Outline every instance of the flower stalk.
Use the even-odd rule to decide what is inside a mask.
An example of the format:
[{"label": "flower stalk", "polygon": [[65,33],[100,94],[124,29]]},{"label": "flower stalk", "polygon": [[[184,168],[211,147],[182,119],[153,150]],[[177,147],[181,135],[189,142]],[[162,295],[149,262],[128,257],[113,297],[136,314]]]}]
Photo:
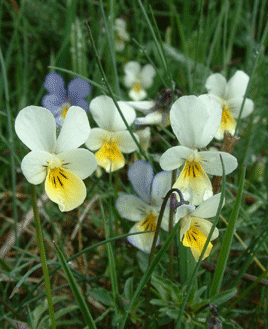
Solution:
[{"label": "flower stalk", "polygon": [[44,244],[40,220],[37,208],[37,204],[35,186],[31,184],[32,200],[35,224],[37,235],[38,243],[42,265],[43,274],[47,299],[51,324],[51,329],[56,329],[56,325],[55,320],[54,311],[51,292],[51,288],[49,278],[49,271],[48,269],[46,257]]}]

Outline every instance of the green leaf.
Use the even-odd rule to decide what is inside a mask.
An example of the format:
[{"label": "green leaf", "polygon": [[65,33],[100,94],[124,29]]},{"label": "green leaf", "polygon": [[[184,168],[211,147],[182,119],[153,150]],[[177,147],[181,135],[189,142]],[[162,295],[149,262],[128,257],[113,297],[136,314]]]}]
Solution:
[{"label": "green leaf", "polygon": [[231,289],[227,290],[218,294],[212,298],[210,299],[210,303],[217,305],[217,306],[222,304],[228,301],[236,295],[237,291],[236,287]]},{"label": "green leaf", "polygon": [[113,296],[112,298],[112,293],[101,287],[97,287],[99,288],[93,288],[89,291],[89,295],[91,296],[98,301],[103,304],[108,306],[112,306],[114,305]]}]

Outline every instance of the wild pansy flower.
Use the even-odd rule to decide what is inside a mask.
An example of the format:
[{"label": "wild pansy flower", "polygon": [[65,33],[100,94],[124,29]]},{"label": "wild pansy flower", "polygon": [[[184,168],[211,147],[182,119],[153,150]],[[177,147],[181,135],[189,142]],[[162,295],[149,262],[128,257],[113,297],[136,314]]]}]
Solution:
[{"label": "wild pansy flower", "polygon": [[[132,221],[137,222],[131,229],[129,233],[142,232],[146,232],[143,234],[132,235],[128,237],[128,241],[133,245],[143,251],[149,253],[151,249],[154,236],[154,232],[148,232],[146,231],[155,231],[159,214],[163,199],[171,186],[171,172],[163,171],[154,176],[153,169],[150,163],[143,160],[140,160],[133,163],[128,172],[128,177],[131,182],[134,189],[138,196],[127,194],[123,194],[119,196],[116,202],[116,207],[119,213],[122,217]],[[161,226],[166,230],[168,230],[169,207],[166,207]]]},{"label": "wild pansy flower", "polygon": [[[160,124],[164,127],[170,126],[170,108],[172,104],[173,100],[173,91],[169,88],[167,89],[163,89],[157,96],[156,101],[132,101],[127,103],[135,108],[145,114],[145,117],[139,117],[135,119],[135,124],[140,125],[145,125]],[[175,95],[181,95],[181,91],[175,88]]]},{"label": "wild pansy flower", "polygon": [[139,101],[147,97],[147,92],[144,90],[151,87],[153,83],[153,79],[156,73],[152,65],[148,64],[141,69],[141,65],[137,62],[131,61],[124,66],[124,70],[125,74],[124,81],[126,87],[131,88],[129,92],[129,97],[135,101]]},{"label": "wild pansy flower", "polygon": [[86,187],[82,180],[88,177],[97,168],[97,162],[95,156],[89,151],[78,147],[84,143],[89,136],[90,128],[86,113],[82,108],[75,106],[70,107],[67,113],[62,127],[58,137],[56,137],[56,124],[55,119],[51,112],[44,108],[36,106],[28,106],[20,111],[15,121],[15,130],[19,138],[31,151],[22,160],[21,167],[23,174],[30,183],[36,185],[45,181],[45,190],[48,196],[51,200],[59,205],[60,211],[69,211],[81,205],[86,196]]},{"label": "wild pansy flower", "polygon": [[[208,91],[209,95],[217,100],[221,104],[222,108],[222,115],[221,124],[215,136],[218,140],[223,139],[225,130],[229,131],[234,136],[236,125],[236,120],[239,116],[239,114],[247,87],[249,79],[249,76],[245,73],[239,69],[234,75],[231,79],[227,82],[224,76],[218,73],[213,74],[209,76],[206,82],[205,86]],[[253,111],[254,105],[253,101],[247,98],[246,97],[241,116],[243,118],[249,115]]]},{"label": "wild pansy flower", "polygon": [[[208,236],[213,224],[204,218],[210,218],[216,215],[220,200],[221,193],[219,193],[201,203],[196,209],[194,206],[188,205],[183,205],[177,208],[174,222],[176,223],[180,220],[181,224],[180,233],[180,239],[185,247],[190,247],[193,255],[196,261],[198,261],[202,252]],[[203,257],[204,260],[211,252],[213,246],[210,241]],[[216,227],[211,237],[211,241],[217,238],[220,233]]]},{"label": "wild pansy flower", "polygon": [[[137,146],[122,119],[113,101],[109,96],[98,96],[91,101],[90,106],[90,111],[99,128],[92,128],[89,137],[85,144],[90,150],[94,151],[98,150],[95,155],[99,166],[103,167],[108,172],[112,172],[122,168],[125,164],[125,160],[122,153],[130,153],[137,150]],[[136,116],[135,111],[132,107],[128,106],[125,102],[119,101],[118,104],[123,114],[126,121],[130,126],[134,121]],[[134,136],[138,139],[139,139],[137,135]]]},{"label": "wild pansy flower", "polygon": [[128,33],[126,30],[126,22],[125,20],[121,18],[117,18],[115,21],[115,39],[116,37],[115,46],[115,50],[119,52],[123,51],[125,48],[125,41],[129,41],[130,38]]},{"label": "wild pansy flower", "polygon": [[183,166],[183,168],[173,187],[180,189],[185,199],[193,205],[199,205],[200,203],[213,195],[211,182],[207,174],[220,176],[223,174],[220,154],[224,164],[226,174],[231,173],[237,166],[237,161],[235,157],[225,152],[205,151],[197,151],[206,147],[212,139],[219,128],[222,110],[220,104],[215,100],[207,95],[202,95],[198,97],[194,96],[181,96],[173,105],[170,112],[170,118],[173,131],[181,145],[170,148],[164,153],[160,159],[160,166],[165,170],[173,170]]},{"label": "wild pansy flower", "polygon": [[87,112],[89,108],[88,102],[86,102],[84,98],[90,93],[91,89],[90,84],[86,81],[80,78],[75,78],[71,80],[67,87],[67,92],[64,86],[65,84],[63,79],[61,75],[57,73],[48,73],[45,79],[44,86],[50,94],[45,95],[42,100],[42,106],[50,111],[55,117],[57,125],[62,126],[65,117],[68,110],[72,105],[82,107]]}]

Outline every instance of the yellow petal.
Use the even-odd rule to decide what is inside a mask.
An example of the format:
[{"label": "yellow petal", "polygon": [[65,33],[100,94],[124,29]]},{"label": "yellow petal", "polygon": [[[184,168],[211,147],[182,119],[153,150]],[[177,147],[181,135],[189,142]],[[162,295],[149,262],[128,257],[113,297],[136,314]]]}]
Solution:
[{"label": "yellow petal", "polygon": [[108,141],[110,142],[105,142],[99,151],[95,153],[95,156],[97,160],[99,166],[103,167],[107,172],[112,172],[117,170],[123,167],[125,163],[125,160],[123,155],[114,141]]},{"label": "yellow petal", "polygon": [[[154,232],[146,232],[147,231],[154,231],[156,228],[157,220],[157,216],[155,216],[151,213],[149,214],[148,214],[144,220],[140,221],[134,225],[130,231],[130,233],[141,232],[145,231],[146,233],[137,235],[134,235],[128,236],[128,241],[133,245],[143,251],[147,253],[150,253],[154,237]],[[159,236],[158,238],[157,245],[159,241]]]},{"label": "yellow petal", "polygon": [[231,113],[229,106],[225,105],[223,105],[222,110],[222,118],[220,126],[215,136],[218,139],[223,139],[225,130],[230,132],[233,136],[234,135],[237,122],[236,121]]},{"label": "yellow petal", "polygon": [[[193,255],[196,261],[198,261],[207,239],[207,236],[199,230],[194,226],[190,226],[192,227],[185,233],[183,241],[183,245],[186,247],[190,247]],[[204,255],[203,258],[204,259],[209,255],[211,251],[213,246],[211,242],[209,242],[208,246]]]},{"label": "yellow petal", "polygon": [[157,217],[150,213],[150,214],[146,216],[145,221],[144,219],[141,223],[141,231],[154,231],[156,228],[157,221],[156,223]]},{"label": "yellow petal", "polygon": [[190,161],[186,160],[184,167],[179,176],[173,187],[180,189],[185,199],[185,200],[189,201],[191,205],[198,205],[205,200],[213,195],[211,183],[206,173],[199,162],[195,160]]},{"label": "yellow petal", "polygon": [[86,195],[86,188],[82,180],[76,175],[70,171],[61,167],[56,167],[58,168],[49,169],[46,179],[45,184],[45,189],[47,194],[50,199],[59,205],[60,211],[68,211],[72,210],[82,204],[85,199]]}]

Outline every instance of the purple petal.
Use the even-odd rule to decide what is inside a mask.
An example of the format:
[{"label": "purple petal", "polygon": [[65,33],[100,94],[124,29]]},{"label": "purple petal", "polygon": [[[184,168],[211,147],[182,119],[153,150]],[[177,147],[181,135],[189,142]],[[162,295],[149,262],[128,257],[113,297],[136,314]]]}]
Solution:
[{"label": "purple petal", "polygon": [[76,106],[80,106],[82,108],[86,111],[90,110],[89,109],[89,103],[83,99],[81,99],[76,103],[75,104],[72,100],[72,105]]},{"label": "purple petal", "polygon": [[129,168],[128,173],[128,177],[132,184],[135,191],[140,197],[144,202],[150,203],[151,201],[151,186],[154,174],[153,173],[153,169],[150,163],[147,162],[143,160],[141,160],[134,162],[134,164]]},{"label": "purple petal", "polygon": [[59,106],[63,105],[65,103],[65,99],[57,96],[56,95],[48,94],[49,95],[45,95],[42,100],[42,106],[49,110],[55,115],[58,110]]},{"label": "purple petal", "polygon": [[72,102],[73,105],[78,103],[81,98],[83,98],[89,94],[91,90],[91,88],[90,84],[86,81],[80,78],[75,78],[69,82],[67,89],[68,91],[68,98],[70,98]]},{"label": "purple petal", "polygon": [[45,79],[44,86],[46,88],[49,93],[56,95],[61,98],[66,98],[66,91],[64,85],[64,81],[61,75],[55,72],[47,74],[47,75]]},{"label": "purple petal", "polygon": [[152,200],[155,205],[159,206],[163,203],[163,199],[167,193],[171,188],[172,182],[172,172],[170,171],[162,171],[156,175],[155,176],[152,183],[152,189],[151,193],[152,197]]}]

